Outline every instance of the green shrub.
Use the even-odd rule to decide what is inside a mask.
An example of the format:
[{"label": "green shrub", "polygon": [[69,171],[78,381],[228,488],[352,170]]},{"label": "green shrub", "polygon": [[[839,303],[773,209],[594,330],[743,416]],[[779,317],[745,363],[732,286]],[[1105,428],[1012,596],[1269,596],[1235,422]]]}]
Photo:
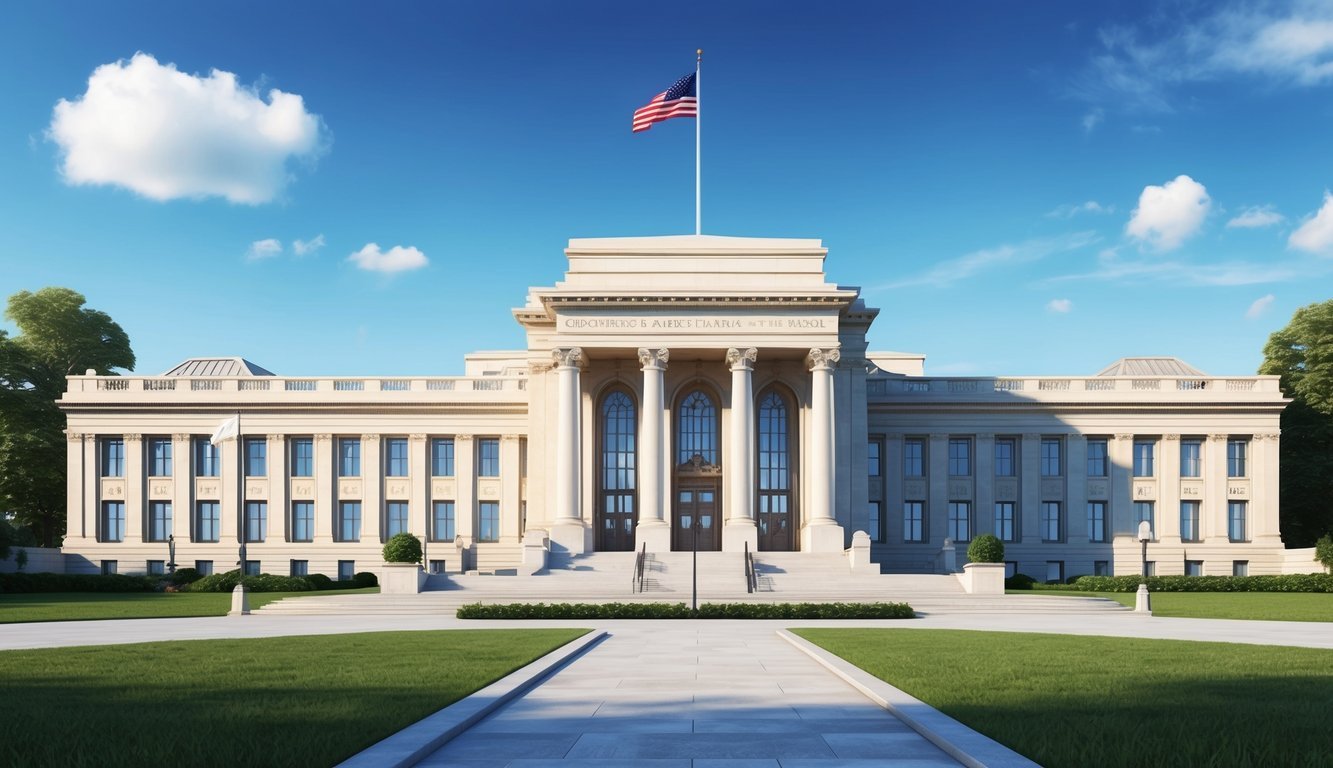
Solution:
[{"label": "green shrub", "polygon": [[204,577],[197,569],[187,567],[178,569],[167,577],[168,583],[178,586],[190,584]]},{"label": "green shrub", "polygon": [[1326,534],[1317,541],[1315,547],[1315,560],[1321,563],[1324,567],[1327,573],[1333,573],[1333,534]]},{"label": "green shrub", "polygon": [[[314,588],[305,577],[293,577],[268,574],[260,574],[256,576],[246,576],[245,582],[247,589],[254,592],[287,592],[310,591]],[[204,577],[187,586],[184,590],[192,592],[231,592],[240,581],[240,570],[232,570],[223,573],[219,573]]]},{"label": "green shrub", "polygon": [[907,603],[749,603],[701,604],[696,616],[685,603],[521,603],[486,605],[476,603],[462,606],[457,611],[457,617],[463,619],[560,619],[565,620],[616,619],[903,619],[916,617],[914,612]]},{"label": "green shrub", "polygon": [[1036,581],[1034,578],[1022,573],[1018,573],[1011,577],[1005,578],[1004,585],[1005,589],[1024,590],[1032,590]]},{"label": "green shrub", "polygon": [[[1333,593],[1333,574],[1289,574],[1235,577],[1229,576],[1170,576],[1148,577],[1146,581],[1151,592],[1282,592]],[[1071,585],[1063,585],[1065,589],[1083,591],[1134,592],[1144,580],[1140,575],[1107,577],[1083,576]]]},{"label": "green shrub", "polygon": [[0,593],[98,592],[102,593],[125,592],[151,592],[157,589],[159,580],[155,577],[113,574],[106,575],[94,574],[13,573],[0,575]]},{"label": "green shrub", "polygon": [[994,534],[983,534],[973,539],[967,550],[967,559],[973,563],[1004,563],[1004,544]]},{"label": "green shrub", "polygon": [[415,535],[404,532],[395,535],[388,540],[383,548],[383,558],[386,563],[421,563],[423,554],[420,541]]},{"label": "green shrub", "polygon": [[[366,588],[379,586],[377,576],[371,572],[359,572],[354,575],[352,582],[353,588]],[[345,582],[337,582],[342,585]]]},{"label": "green shrub", "polygon": [[315,573],[305,577],[306,581],[310,584],[312,589],[319,590],[326,590],[334,588],[334,581],[325,574]]}]

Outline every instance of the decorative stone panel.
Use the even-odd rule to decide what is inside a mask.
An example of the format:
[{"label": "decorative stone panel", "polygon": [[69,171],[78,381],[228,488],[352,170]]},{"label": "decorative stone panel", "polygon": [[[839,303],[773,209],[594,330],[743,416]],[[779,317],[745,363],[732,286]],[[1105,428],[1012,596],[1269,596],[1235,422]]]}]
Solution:
[{"label": "decorative stone panel", "polygon": [[1133,500],[1140,501],[1152,501],[1157,499],[1158,495],[1156,482],[1149,480],[1146,481],[1140,480],[1133,483]]},{"label": "decorative stone panel", "polygon": [[220,500],[222,487],[220,478],[215,477],[195,478],[195,498],[201,500]]},{"label": "decorative stone panel", "polygon": [[362,478],[358,477],[345,477],[338,480],[337,487],[338,498],[348,500],[358,500],[363,498],[363,485]]},{"label": "decorative stone panel", "polygon": [[1249,479],[1229,479],[1227,482],[1227,497],[1232,499],[1247,500],[1251,497],[1251,485]]}]

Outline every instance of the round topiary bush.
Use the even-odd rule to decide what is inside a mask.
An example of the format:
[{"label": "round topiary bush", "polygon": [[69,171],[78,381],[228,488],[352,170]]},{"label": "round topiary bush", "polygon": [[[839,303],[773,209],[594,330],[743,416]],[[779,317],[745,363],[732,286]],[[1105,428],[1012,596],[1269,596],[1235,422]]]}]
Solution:
[{"label": "round topiary bush", "polygon": [[983,534],[973,539],[968,547],[967,556],[969,561],[973,563],[1004,563],[1004,545],[997,537],[991,534]]},{"label": "round topiary bush", "polygon": [[354,575],[353,582],[354,586],[358,588],[378,587],[378,577],[373,572],[358,572]]},{"label": "round topiary bush", "polygon": [[421,563],[423,554],[420,541],[414,535],[404,532],[395,535],[388,540],[383,548],[383,558],[386,563]]},{"label": "round topiary bush", "polygon": [[306,575],[305,580],[316,590],[323,590],[332,589],[334,584],[333,580],[325,574],[317,573]]}]

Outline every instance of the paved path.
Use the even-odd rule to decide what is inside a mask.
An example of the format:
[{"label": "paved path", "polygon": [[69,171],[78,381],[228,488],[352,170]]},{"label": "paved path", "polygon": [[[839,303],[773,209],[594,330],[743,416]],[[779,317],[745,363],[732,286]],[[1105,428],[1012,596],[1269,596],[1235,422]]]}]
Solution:
[{"label": "paved path", "polygon": [[510,768],[648,766],[667,768],[816,768],[875,766],[934,768],[960,765],[944,752],[765,627],[722,627],[718,622],[674,623],[648,628],[641,625],[614,630],[610,637],[549,679],[449,743],[417,765],[423,768]]}]

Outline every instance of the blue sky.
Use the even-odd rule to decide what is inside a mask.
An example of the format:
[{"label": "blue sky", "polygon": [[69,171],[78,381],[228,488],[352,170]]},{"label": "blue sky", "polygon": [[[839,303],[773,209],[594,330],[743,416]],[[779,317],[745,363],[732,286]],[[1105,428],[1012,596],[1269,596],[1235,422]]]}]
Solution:
[{"label": "blue sky", "polygon": [[628,8],[626,3],[16,3],[0,11],[0,295],[55,284],[77,289],[128,330],[143,373],[159,373],[188,356],[241,354],[283,375],[457,374],[467,350],[521,347],[524,338],[508,310],[523,303],[528,287],[560,280],[567,238],[690,233],[693,223],[693,122],[677,119],[632,136],[630,113],[691,68],[694,48],[703,47],[704,233],[824,239],[830,280],[862,287],[867,302],[882,309],[870,346],[927,353],[927,372],[942,374],[1090,374],[1122,355],[1174,354],[1213,374],[1253,373],[1265,339],[1300,306],[1329,298],[1333,284],[1333,161],[1333,3],[842,3],[728,2]]}]

